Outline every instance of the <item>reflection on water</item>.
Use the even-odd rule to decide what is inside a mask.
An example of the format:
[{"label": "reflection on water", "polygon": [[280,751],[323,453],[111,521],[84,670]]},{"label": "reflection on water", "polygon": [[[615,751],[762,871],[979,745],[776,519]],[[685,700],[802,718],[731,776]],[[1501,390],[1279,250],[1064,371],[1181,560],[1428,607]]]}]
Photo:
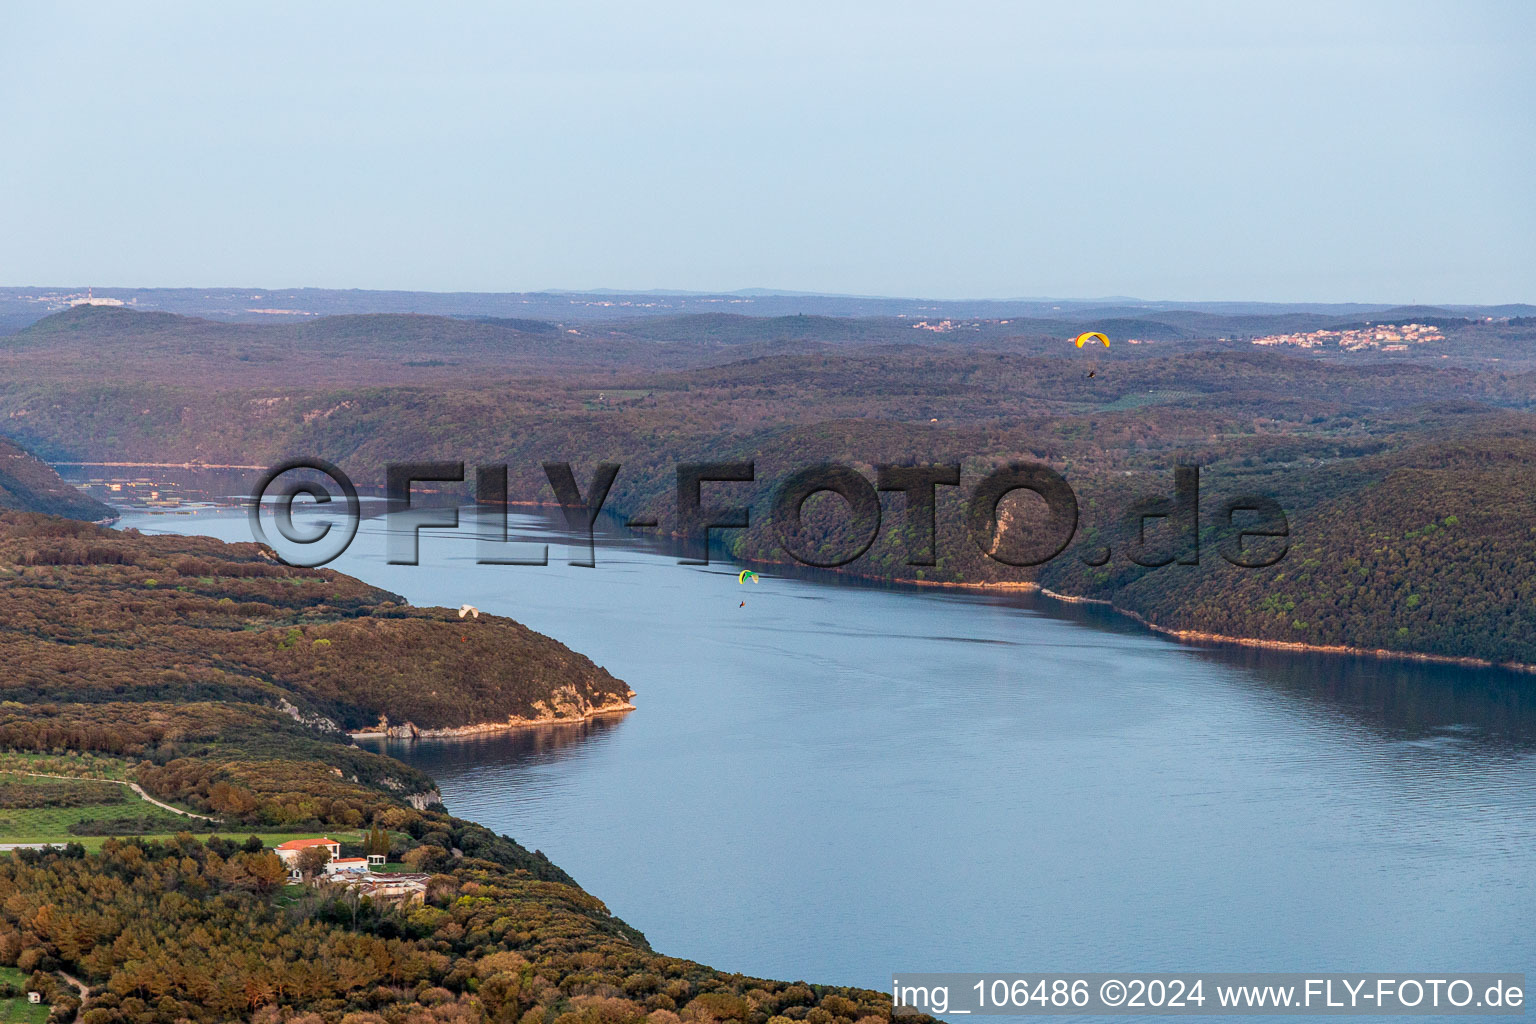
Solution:
[{"label": "reflection on water", "polygon": [[1265,649],[1224,646],[1210,648],[1201,655],[1211,661],[1248,670],[1265,685],[1298,701],[1315,704],[1331,713],[1347,715],[1361,728],[1375,730],[1385,739],[1438,739],[1521,752],[1536,748],[1536,676],[1496,670],[1474,670],[1418,662],[1308,654],[1289,654]]},{"label": "reflection on water", "polygon": [[458,777],[493,762],[514,761],[522,765],[552,765],[597,743],[622,723],[619,716],[604,716],[586,722],[527,727],[503,734],[482,734],[438,742],[397,739],[371,739],[364,742],[369,748],[403,758],[421,756],[431,746],[430,760],[442,770]]},{"label": "reflection on water", "polygon": [[[425,535],[419,568],[385,564],[381,521],[369,521],[337,568],[421,602],[508,614],[585,652],[637,689],[638,710],[621,719],[462,741],[389,745],[439,780],[448,807],[541,849],[667,952],[754,974],[885,987],[893,970],[1265,970],[1528,969],[1536,942],[1536,679],[1498,671],[1170,643],[1098,608],[1060,605],[1029,594],[955,593],[774,576],[743,589],[726,566],[682,567],[661,550],[610,536],[600,546],[596,570],[567,567],[561,536],[540,518],[514,517],[519,535],[552,543],[548,568],[478,567],[470,538]],[[123,524],[246,539],[239,513],[176,519],[131,515]]]}]

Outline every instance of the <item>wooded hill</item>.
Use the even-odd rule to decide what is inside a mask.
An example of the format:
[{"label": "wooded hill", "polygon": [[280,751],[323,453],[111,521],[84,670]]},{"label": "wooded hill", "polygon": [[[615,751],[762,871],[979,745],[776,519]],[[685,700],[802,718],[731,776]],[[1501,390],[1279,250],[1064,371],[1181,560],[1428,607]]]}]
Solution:
[{"label": "wooded hill", "polygon": [[[771,522],[772,488],[792,471],[820,461],[852,465],[872,481],[876,464],[953,463],[964,466],[964,488],[939,488],[940,561],[935,566],[907,566],[900,496],[886,495],[882,538],[845,570],[883,579],[976,583],[1034,579],[1062,593],[1106,599],[1166,627],[1263,638],[1533,663],[1532,610],[1526,594],[1527,458],[1536,429],[1536,323],[1463,317],[1450,310],[1404,309],[1375,315],[1442,320],[1445,336],[1398,353],[1265,348],[1207,333],[1236,324],[1278,330],[1363,316],[1152,310],[1145,315],[1181,333],[1179,339],[1080,351],[1033,320],[933,333],[894,318],[751,318],[719,314],[584,321],[573,328],[400,316],[321,318],[294,324],[241,325],[84,307],[43,321],[0,344],[0,415],[22,441],[50,458],[268,464],[298,452],[336,461],[361,484],[381,484],[388,463],[427,459],[508,464],[512,499],[555,501],[541,463],[569,460],[584,487],[596,462],[622,464],[606,507],[674,526],[677,462],[753,460],[758,481],[712,492],[752,508],[752,530],[728,538],[740,556],[770,562],[787,558]],[[1124,514],[1140,497],[1170,493],[1175,463],[1200,463],[1207,531],[1223,497],[1256,492],[1274,497],[1290,516],[1293,550],[1273,569],[1235,570],[1207,551],[1200,566],[1146,570],[1130,562]],[[1013,460],[1043,461],[1068,477],[1081,501],[1078,543],[1120,552],[1102,567],[1085,566],[1079,546],[1039,570],[1019,570],[984,556],[966,529],[964,496],[991,467]],[[840,512],[816,498],[807,509],[832,546],[840,542]],[[1015,495],[1006,511],[1021,530],[1030,526],[1030,501]],[[125,368],[108,383],[95,370],[107,352]]]},{"label": "wooded hill", "polygon": [[116,515],[110,508],[62,481],[52,469],[29,452],[5,438],[0,438],[0,508],[42,513],[92,521],[108,520]]},{"label": "wooded hill", "polygon": [[[229,1021],[372,1024],[515,1022],[522,1024],[872,1024],[889,1019],[889,997],[874,992],[754,979],[663,956],[541,854],[442,811],[430,779],[399,762],[352,746],[333,724],[370,724],[380,713],[421,723],[461,724],[526,712],[566,690],[596,702],[628,694],[624,684],[556,642],[503,619],[483,615],[467,627],[443,609],[412,609],[395,597],[332,571],[291,569],[265,558],[257,545],[122,533],[51,517],[9,512],[0,516],[0,768],[16,781],[22,772],[135,781],[157,799],[217,818],[218,838],[106,839],[94,853],[80,846],[0,855],[0,964],[20,968],[53,1005],[53,1019],[108,1024]],[[351,899],[339,888],[284,886],[286,871],[255,832],[340,834],[356,854],[365,828],[386,836],[390,858],[431,876],[425,904],[400,906]],[[55,797],[65,807],[107,798],[119,787],[99,782],[0,785],[9,814]],[[92,992],[83,1005],[55,971],[79,978]]]}]

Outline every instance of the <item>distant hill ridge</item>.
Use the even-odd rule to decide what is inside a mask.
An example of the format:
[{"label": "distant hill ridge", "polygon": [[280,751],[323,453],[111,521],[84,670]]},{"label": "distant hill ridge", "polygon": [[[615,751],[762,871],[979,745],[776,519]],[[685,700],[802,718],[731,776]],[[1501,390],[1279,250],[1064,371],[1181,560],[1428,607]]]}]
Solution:
[{"label": "distant hill ridge", "polygon": [[[239,322],[266,323],[294,322],[329,315],[382,313],[505,318],[570,324],[720,311],[768,317],[804,314],[839,317],[1056,318],[1079,322],[1086,319],[1154,316],[1175,312],[1200,313],[1220,317],[1312,315],[1339,318],[1395,316],[1408,309],[1439,309],[1439,315],[1501,317],[1536,315],[1536,306],[1518,303],[1487,306],[1446,303],[1430,306],[1402,306],[1389,303],[1339,303],[1142,300],[1120,296],[1079,299],[1008,298],[1004,299],[944,299],[820,294],[751,288],[716,294],[666,290],[625,292],[614,290],[519,292],[424,292],[307,288],[130,289],[96,287],[93,297],[129,303],[144,309]],[[18,330],[63,304],[85,296],[85,286],[0,288],[0,333]]]},{"label": "distant hill ridge", "polygon": [[[1065,320],[972,321],[925,317],[746,316],[731,311],[560,322],[540,334],[498,321],[394,313],[312,318],[296,323],[239,324],[106,308],[71,309],[0,343],[0,419],[14,438],[51,459],[269,464],[294,455],[319,455],[372,486],[392,461],[439,460],[505,464],[514,500],[553,500],[542,462],[569,459],[581,479],[594,462],[623,465],[605,508],[671,526],[677,462],[754,460],[753,523],[765,523],[775,482],[814,461],[854,464],[862,473],[881,463],[963,463],[973,478],[1001,461],[1049,461],[1079,493],[1084,543],[1103,543],[1116,557],[1111,570],[1068,554],[1028,577],[1056,592],[1110,601],[1158,626],[1253,639],[1536,665],[1529,524],[1536,431],[1536,330],[1507,320],[1442,318],[1451,327],[1402,343],[1340,344],[1338,339],[1254,339],[1330,325],[1436,320],[1454,307],[1386,307],[1324,316],[1300,311],[1255,316],[1147,308],[1120,320],[1101,315],[1116,342],[1110,350],[1078,350],[1066,339],[1082,327]],[[1270,494],[1294,526],[1294,559],[1268,573],[1224,573],[1141,572],[1120,515],[1145,493],[1164,493],[1173,463],[1200,464],[1206,513],[1217,514],[1224,495]],[[1024,580],[970,542],[959,495],[944,495],[937,515],[953,540],[935,565],[911,568],[899,529],[888,529],[849,571],[884,579],[975,585]],[[734,542],[737,556],[771,561],[780,557],[771,527]],[[1154,329],[1175,340],[1121,344]]]},{"label": "distant hill ridge", "polygon": [[201,353],[211,341],[265,347],[268,358],[290,350],[317,354],[359,351],[417,356],[433,346],[443,357],[458,354],[564,357],[591,353],[592,348],[621,341],[729,345],[784,340],[826,343],[882,343],[964,339],[966,329],[982,330],[989,336],[1070,336],[1089,325],[1114,337],[1160,341],[1212,339],[1414,322],[1451,326],[1473,322],[1449,309],[1422,306],[1386,308],[1365,317],[1356,312],[1339,315],[1303,312],[1259,315],[1220,314],[1178,309],[1159,312],[1111,308],[1064,312],[1048,317],[1018,317],[985,323],[941,317],[847,317],[823,315],[758,316],[743,312],[713,311],[623,319],[571,328],[551,321],[483,316],[470,318],[412,313],[352,313],[290,321],[236,322],[161,312],[84,305],[51,314],[0,340],[0,351],[25,351],[70,341],[149,341],[169,352]]},{"label": "distant hill ridge", "polygon": [[62,336],[85,334],[101,339],[127,339],[131,338],[257,340],[318,344],[367,341],[371,345],[380,346],[429,340],[451,344],[512,342],[530,334],[546,335],[555,332],[555,325],[535,321],[484,319],[471,320],[433,315],[398,313],[344,314],[302,321],[239,323],[171,313],[82,305],[47,316],[11,336],[6,344],[13,348],[54,341]]}]

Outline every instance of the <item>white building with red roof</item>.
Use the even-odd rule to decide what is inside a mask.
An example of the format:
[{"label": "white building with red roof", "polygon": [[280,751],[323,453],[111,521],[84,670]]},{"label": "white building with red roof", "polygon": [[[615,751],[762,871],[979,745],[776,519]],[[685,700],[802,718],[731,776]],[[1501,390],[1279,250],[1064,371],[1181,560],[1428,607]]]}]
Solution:
[{"label": "white building with red roof", "polygon": [[325,837],[307,839],[291,840],[275,847],[275,852],[288,870],[291,879],[295,881],[301,880],[302,874],[299,868],[299,857],[305,850],[324,848],[330,858],[317,874],[327,879],[339,881],[372,874],[375,868],[383,868],[386,862],[386,856],[381,854],[371,854],[361,857],[340,857],[341,845],[338,841]]},{"label": "white building with red roof", "polygon": [[319,838],[291,840],[278,845],[274,851],[288,869],[291,877],[296,878],[300,876],[298,861],[300,855],[306,850],[316,848],[325,848],[329,855],[331,864],[340,860],[340,842],[326,837]]}]

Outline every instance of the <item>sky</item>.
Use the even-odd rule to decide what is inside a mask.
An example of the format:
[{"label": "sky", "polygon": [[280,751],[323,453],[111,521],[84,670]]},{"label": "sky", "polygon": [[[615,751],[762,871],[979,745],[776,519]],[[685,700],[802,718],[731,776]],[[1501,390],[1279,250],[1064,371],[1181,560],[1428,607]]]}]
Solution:
[{"label": "sky", "polygon": [[1536,300],[1536,4],[1526,2],[1044,3],[899,2],[658,3],[15,4],[0,11],[0,285],[314,287],[468,291],[610,288],[722,291],[753,287],[850,294],[957,298],[1138,296],[1144,299],[1499,303]]}]

